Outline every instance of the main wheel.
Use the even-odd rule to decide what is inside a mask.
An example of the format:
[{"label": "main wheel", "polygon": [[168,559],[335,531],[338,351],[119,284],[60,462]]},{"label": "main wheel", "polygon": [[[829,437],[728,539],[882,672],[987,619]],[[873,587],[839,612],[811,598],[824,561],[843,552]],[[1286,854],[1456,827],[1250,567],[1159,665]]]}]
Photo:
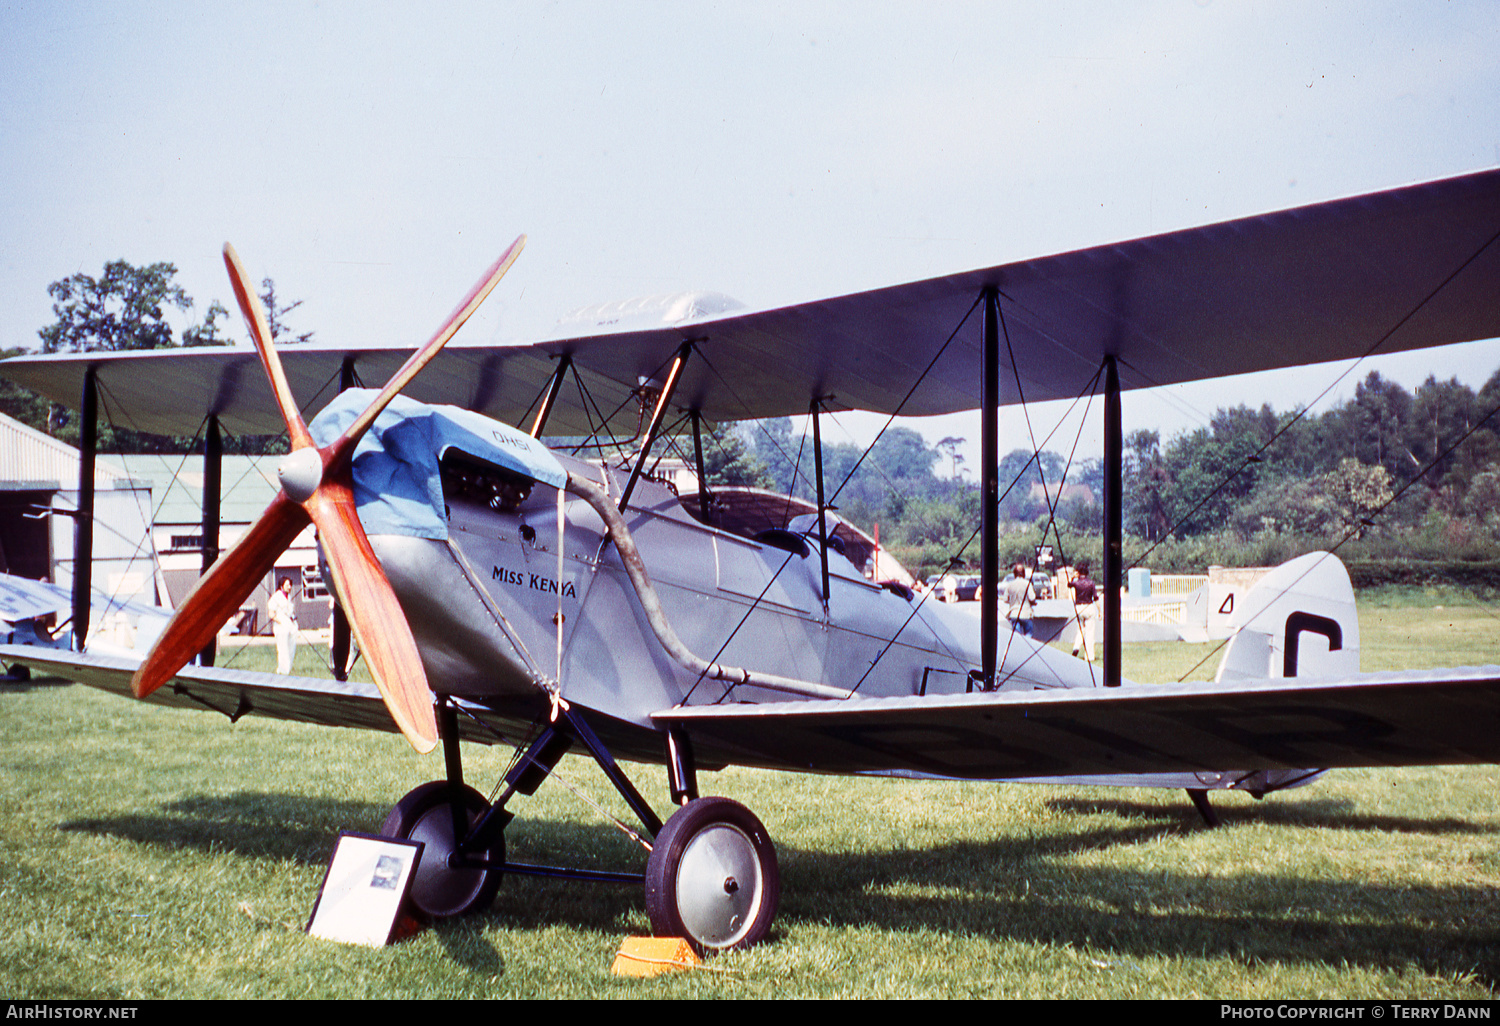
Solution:
[{"label": "main wheel", "polygon": [[646,871],[646,903],[654,932],[659,936],[682,936],[699,951],[747,948],[764,939],[775,916],[779,895],[779,869],[774,847],[763,825],[746,807],[720,796],[693,800],[675,811],[655,840]]},{"label": "main wheel", "polygon": [[[450,917],[481,910],[490,905],[502,880],[502,872],[496,868],[450,868],[449,859],[456,849],[453,815],[451,807],[453,791],[447,781],[431,781],[412,790],[388,814],[381,830],[383,836],[423,842],[424,847],[410,893],[410,900],[420,912],[432,917]],[[460,791],[469,826],[474,825],[489,808],[489,802],[478,792],[466,785]],[[480,856],[488,861],[501,862],[504,858],[503,836]]]}]

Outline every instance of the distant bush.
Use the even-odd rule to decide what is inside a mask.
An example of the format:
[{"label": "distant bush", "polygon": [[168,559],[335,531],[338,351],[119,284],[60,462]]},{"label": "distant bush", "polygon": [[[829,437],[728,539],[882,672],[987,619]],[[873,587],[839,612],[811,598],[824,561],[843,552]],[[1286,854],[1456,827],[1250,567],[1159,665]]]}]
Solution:
[{"label": "distant bush", "polygon": [[1455,560],[1429,560],[1406,558],[1345,561],[1353,584],[1359,590],[1394,587],[1441,588],[1456,588],[1488,599],[1500,595],[1500,558],[1481,561]]}]

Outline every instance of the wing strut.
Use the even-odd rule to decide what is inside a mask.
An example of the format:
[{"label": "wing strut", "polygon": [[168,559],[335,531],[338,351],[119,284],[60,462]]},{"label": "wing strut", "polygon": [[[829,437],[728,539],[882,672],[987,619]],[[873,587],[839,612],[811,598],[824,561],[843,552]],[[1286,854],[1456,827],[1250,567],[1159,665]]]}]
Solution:
[{"label": "wing strut", "polygon": [[[347,680],[350,666],[352,631],[347,615],[336,601],[332,609],[330,625],[330,662],[334,678],[342,682]],[[339,386],[340,393],[356,387],[357,381],[353,356],[346,355],[341,363]]]},{"label": "wing strut", "polygon": [[[981,504],[981,689],[993,690],[997,685],[999,618],[999,450],[998,409],[1000,402],[999,369],[999,336],[1005,326],[997,289],[989,285],[979,296],[984,306],[982,330],[980,396],[982,460]],[[1104,378],[1104,512],[1103,685],[1121,685],[1121,593],[1123,582],[1123,493],[1122,480],[1123,450],[1119,376],[1116,355],[1106,354],[1099,372]],[[1006,345],[1013,372],[1017,369],[1007,330]],[[1018,373],[1015,383],[1024,407],[1024,393]]]},{"label": "wing strut", "polygon": [[78,514],[74,521],[74,571],[72,604],[73,634],[76,650],[81,652],[85,648],[90,619],[95,462],[97,447],[97,378],[95,369],[91,368],[85,373],[81,398],[79,483]]},{"label": "wing strut", "polygon": [[684,364],[693,347],[692,340],[687,340],[682,343],[674,357],[665,382],[662,387],[649,425],[645,433],[640,451],[617,508],[623,512],[627,505],[644,467],[661,426],[662,420],[674,394]]},{"label": "wing strut", "polygon": [[[201,525],[202,547],[200,577],[207,574],[220,555],[221,502],[222,498],[222,464],[223,448],[222,435],[217,415],[209,414],[203,445],[203,477]],[[213,666],[216,658],[216,635],[200,652],[199,663],[204,666]]]},{"label": "wing strut", "polygon": [[694,443],[695,465],[698,483],[700,519],[706,524],[710,523],[710,516],[712,496],[708,485],[703,453],[701,426],[701,412],[695,409],[690,412]]},{"label": "wing strut", "polygon": [[544,397],[534,419],[530,434],[535,438],[541,438],[559,393],[572,363],[572,356],[564,354],[559,360]]},{"label": "wing strut", "polygon": [[826,621],[829,614],[829,581],[828,548],[826,524],[826,512],[828,508],[825,498],[820,429],[820,412],[822,397],[814,397],[810,405],[810,414],[813,428],[815,473],[818,513],[819,551],[821,560],[821,585],[823,612]]},{"label": "wing strut", "polygon": [[981,579],[982,597],[981,620],[981,688],[986,691],[993,691],[997,684],[998,659],[999,549],[999,409],[1000,399],[999,376],[999,310],[998,291],[992,286],[985,289],[981,353],[981,425],[982,443],[981,522]]},{"label": "wing strut", "polygon": [[1103,606],[1103,685],[1117,688],[1121,683],[1122,648],[1121,593],[1123,582],[1122,532],[1123,528],[1123,502],[1122,475],[1123,453],[1120,386],[1116,357],[1108,354],[1104,361],[1105,378],[1104,431],[1104,490],[1105,572]]}]

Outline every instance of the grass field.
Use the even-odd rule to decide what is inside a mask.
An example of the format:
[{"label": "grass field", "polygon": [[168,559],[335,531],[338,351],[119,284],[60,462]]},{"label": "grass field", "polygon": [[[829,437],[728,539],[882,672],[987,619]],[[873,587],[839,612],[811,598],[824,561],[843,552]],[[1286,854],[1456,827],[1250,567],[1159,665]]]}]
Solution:
[{"label": "grass field", "polygon": [[[43,680],[0,687],[1,895],[10,925],[0,933],[0,994],[12,998],[563,997],[1494,998],[1500,988],[1500,769],[1489,767],[1338,771],[1314,786],[1256,802],[1241,794],[1218,797],[1224,827],[1205,830],[1180,793],[809,777],[742,770],[703,775],[702,788],[749,804],[776,838],[783,876],[782,906],[769,944],[714,959],[705,971],[641,981],[611,977],[609,966],[623,936],[650,932],[638,888],[507,879],[490,914],[445,923],[379,951],[314,940],[302,932],[339,830],[376,831],[394,798],[442,770],[438,758],[417,758],[398,737],[149,708],[79,686]],[[1376,596],[1362,615],[1365,668],[1500,663],[1500,632],[1494,612],[1446,595]],[[506,840],[515,859],[637,870],[645,861],[639,847],[565,789],[550,783],[520,803]],[[1126,675],[1141,680],[1176,678],[1205,654],[1202,645],[1126,646]],[[569,758],[563,774],[625,819],[624,809],[589,763]],[[478,748],[466,752],[468,778],[484,789],[503,771],[508,752]],[[658,808],[666,785],[659,768],[627,767]],[[317,653],[304,648],[305,670],[315,673]],[[1215,658],[1192,676],[1212,676]]]}]

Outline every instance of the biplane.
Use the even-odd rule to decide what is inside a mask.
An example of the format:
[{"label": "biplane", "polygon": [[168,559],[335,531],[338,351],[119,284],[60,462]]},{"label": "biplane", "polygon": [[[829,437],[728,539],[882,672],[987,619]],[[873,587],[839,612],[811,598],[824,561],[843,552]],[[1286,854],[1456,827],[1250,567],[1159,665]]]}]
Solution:
[{"label": "biplane", "polygon": [[[255,347],[20,357],[0,365],[6,377],[83,412],[86,467],[98,409],[140,431],[204,435],[211,460],[221,431],[289,434],[280,492],[253,528],[200,579],[144,662],[87,651],[87,604],[74,606],[76,653],[6,645],[0,659],[172,705],[401,732],[420,753],[442,746],[444,777],[418,786],[393,806],[382,831],[426,844],[411,899],[428,916],[456,915],[485,907],[507,873],[643,883],[653,929],[711,951],[764,940],[775,915],[781,881],[773,841],[753,811],[727,798],[700,795],[698,772],[735,764],[804,772],[998,780],[1038,779],[1264,791],[1300,784],[1324,768],[1500,761],[1500,667],[1361,675],[1352,588],[1336,558],[1316,553],[1281,567],[1244,599],[1216,682],[1139,685],[1120,678],[1121,390],[1500,336],[1500,171],[1490,171],[783,308],[748,311],[713,293],[601,308],[541,342],[501,346],[449,341],[518,256],[523,239],[510,246],[423,347],[275,346],[244,266],[226,245],[225,262]],[[998,409],[1004,404],[1071,397],[1101,390],[1106,414],[1103,670],[1003,629],[998,604]],[[894,581],[867,579],[859,539],[835,519],[821,478],[819,417],[837,409],[915,416],[979,410],[982,426],[981,615],[957,612]],[[377,686],[214,668],[212,640],[289,542],[314,524],[326,577]],[[515,797],[532,793],[568,751],[594,758],[641,822],[651,847],[644,872],[616,873],[509,862],[504,837]],[[698,442],[707,423],[808,415],[814,440],[816,502],[780,505],[713,490],[680,496],[649,473],[651,454],[676,416]],[[460,741],[515,744],[522,753],[489,800],[465,782]],[[635,456],[616,465],[551,450],[543,437],[627,438]],[[661,819],[620,763],[666,764],[672,813]]]}]

